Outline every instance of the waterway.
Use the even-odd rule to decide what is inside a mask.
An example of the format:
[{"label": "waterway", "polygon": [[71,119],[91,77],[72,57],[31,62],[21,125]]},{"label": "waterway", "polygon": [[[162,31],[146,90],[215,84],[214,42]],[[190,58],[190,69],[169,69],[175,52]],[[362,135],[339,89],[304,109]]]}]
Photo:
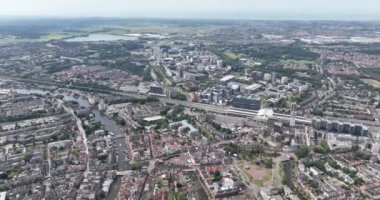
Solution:
[{"label": "waterway", "polygon": [[[101,114],[99,110],[95,108],[93,108],[92,111],[93,114],[94,112],[94,120],[97,122],[101,122],[105,127],[105,129],[112,133],[116,136],[120,136],[124,135],[125,131],[122,126],[118,125],[115,121],[111,119],[107,116],[103,114]],[[68,95],[64,95],[64,99],[62,100],[69,101],[73,101],[78,103],[79,105],[80,106],[86,108],[90,108],[91,106],[87,100],[82,97],[76,97]]]},{"label": "waterway", "polygon": [[136,40],[136,38],[134,37],[122,36],[118,35],[104,34],[89,34],[88,36],[80,37],[69,38],[64,40],[64,41],[69,42],[89,42],[106,41],[110,41],[127,40]]},{"label": "waterway", "polygon": [[[81,96],[77,97],[75,97],[72,95],[61,93],[56,92],[52,93],[48,91],[36,89],[29,89],[31,90],[25,89],[0,89],[0,94],[2,93],[6,93],[15,92],[19,94],[36,94],[45,95],[49,93],[53,95],[53,96],[62,95],[64,96],[63,100],[66,101],[72,101],[76,102],[82,107],[86,108],[90,108],[91,106],[87,100]],[[117,124],[116,123],[116,122],[105,115],[102,115],[98,109],[94,108],[92,110],[93,114],[94,113],[96,122],[100,122],[105,125],[105,129],[111,132],[116,136],[120,136],[124,135],[125,131],[123,127]]]},{"label": "waterway", "polygon": [[100,110],[95,109],[91,111],[94,113],[95,117],[95,121],[100,122],[105,126],[105,130],[106,129],[110,132],[111,132],[117,136],[121,136],[125,133],[124,129],[113,120],[109,119],[108,116],[103,115],[98,111]]}]

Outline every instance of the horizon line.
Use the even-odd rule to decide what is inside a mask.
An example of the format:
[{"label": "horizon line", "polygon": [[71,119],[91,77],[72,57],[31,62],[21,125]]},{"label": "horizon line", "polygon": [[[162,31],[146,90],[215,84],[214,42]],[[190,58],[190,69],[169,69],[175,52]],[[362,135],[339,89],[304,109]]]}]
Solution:
[{"label": "horizon line", "polygon": [[239,18],[231,17],[156,17],[152,16],[148,17],[142,16],[85,16],[69,16],[51,15],[47,16],[37,15],[0,15],[0,20],[25,20],[48,19],[103,19],[126,20],[185,20],[195,20],[204,21],[208,20],[219,21],[321,21],[354,22],[380,22],[380,16],[372,16],[375,18],[358,18],[354,19],[334,18],[314,17],[310,16],[305,18],[306,17],[283,17],[285,18],[277,17],[243,17]]}]

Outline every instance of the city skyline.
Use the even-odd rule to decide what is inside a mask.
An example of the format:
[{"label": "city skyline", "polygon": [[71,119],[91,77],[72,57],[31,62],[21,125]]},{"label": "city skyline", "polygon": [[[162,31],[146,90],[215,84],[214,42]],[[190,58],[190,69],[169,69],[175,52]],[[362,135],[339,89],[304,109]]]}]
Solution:
[{"label": "city skyline", "polygon": [[273,199],[278,200],[363,199],[380,199],[380,21],[379,4],[372,0],[321,0],[310,2],[303,0],[122,0],[0,0],[0,200],[86,199],[101,200],[155,199],[168,200],[222,200]]}]

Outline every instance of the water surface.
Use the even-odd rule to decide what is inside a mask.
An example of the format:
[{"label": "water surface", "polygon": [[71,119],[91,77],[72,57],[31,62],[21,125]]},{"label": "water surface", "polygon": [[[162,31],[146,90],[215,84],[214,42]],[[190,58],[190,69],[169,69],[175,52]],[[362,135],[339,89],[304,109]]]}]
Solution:
[{"label": "water surface", "polygon": [[123,36],[107,34],[90,34],[90,35],[82,37],[77,37],[66,39],[63,41],[70,42],[89,42],[106,41],[110,41],[127,40],[136,40],[136,38],[127,36]]}]

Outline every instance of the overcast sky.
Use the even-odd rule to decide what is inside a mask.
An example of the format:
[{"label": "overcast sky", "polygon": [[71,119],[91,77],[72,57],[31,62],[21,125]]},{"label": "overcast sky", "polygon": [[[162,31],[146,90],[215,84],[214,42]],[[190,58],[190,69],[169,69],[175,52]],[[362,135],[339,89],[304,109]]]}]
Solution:
[{"label": "overcast sky", "polygon": [[45,16],[68,17],[144,17],[148,18],[152,17],[167,18],[224,18],[247,19],[320,19],[371,20],[380,20],[380,0],[0,0],[0,15],[5,16]]}]

